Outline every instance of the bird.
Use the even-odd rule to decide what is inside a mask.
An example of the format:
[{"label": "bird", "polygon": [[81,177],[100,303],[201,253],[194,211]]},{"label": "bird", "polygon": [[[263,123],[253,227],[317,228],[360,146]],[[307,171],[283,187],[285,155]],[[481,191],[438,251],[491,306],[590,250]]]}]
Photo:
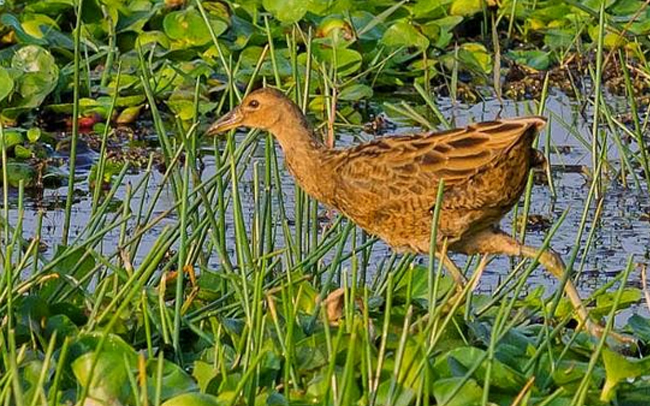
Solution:
[{"label": "bird", "polygon": [[[474,254],[520,256],[536,260],[558,279],[564,280],[565,267],[561,257],[550,248],[542,250],[521,243],[499,228],[499,222],[518,202],[525,189],[529,171],[544,162],[542,153],[533,148],[533,142],[547,120],[539,115],[474,123],[465,127],[436,132],[386,136],[345,148],[329,148],[317,135],[300,108],[280,91],[270,86],[251,91],[236,107],[209,126],[206,134],[215,135],[240,127],[259,129],[271,133],[284,153],[286,167],[299,185],[306,193],[328,207],[337,210],[368,233],[378,237],[397,252],[429,253],[432,235],[432,219],[440,183],[443,187],[436,233],[435,247],[446,247],[447,251],[470,255]],[[592,336],[601,337],[603,327],[591,320],[573,281],[569,278],[564,286],[565,292],[575,309],[578,321]],[[448,256],[438,248],[435,255],[441,259],[458,284],[463,284],[464,278]]]}]

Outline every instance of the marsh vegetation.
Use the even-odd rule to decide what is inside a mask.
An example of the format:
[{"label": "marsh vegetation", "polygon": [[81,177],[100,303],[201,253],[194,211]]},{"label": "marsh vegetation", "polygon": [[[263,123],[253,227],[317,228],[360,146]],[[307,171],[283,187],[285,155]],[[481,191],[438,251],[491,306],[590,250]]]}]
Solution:
[{"label": "marsh vegetation", "polygon": [[[19,405],[491,405],[647,405],[650,401],[648,346],[650,335],[645,271],[650,253],[650,169],[648,143],[650,7],[641,0],[484,0],[406,1],[244,0],[219,2],[63,0],[31,0],[0,3],[0,134],[2,203],[0,213],[0,402]],[[271,137],[262,131],[237,132],[221,139],[203,136],[209,122],[239,103],[243,95],[263,84],[281,89],[301,106],[324,139],[340,147],[389,134],[448,128],[495,118],[541,113],[550,123],[537,142],[551,165],[530,175],[525,195],[503,224],[519,240],[553,247],[562,254],[594,317],[607,327],[636,338],[639,345],[623,347],[611,340],[594,338],[580,330],[560,286],[529,261],[494,258],[475,287],[458,295],[440,263],[425,256],[398,255],[342,217],[323,208],[295,186]],[[481,258],[453,257],[471,279]],[[321,303],[338,286],[346,289],[336,309]],[[336,324],[328,318],[328,310],[336,312]]]}]

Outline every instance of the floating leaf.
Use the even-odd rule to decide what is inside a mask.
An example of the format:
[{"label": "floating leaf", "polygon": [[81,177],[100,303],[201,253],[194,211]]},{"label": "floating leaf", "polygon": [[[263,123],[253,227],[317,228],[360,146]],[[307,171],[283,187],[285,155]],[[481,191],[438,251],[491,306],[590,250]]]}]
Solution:
[{"label": "floating leaf", "polygon": [[466,43],[461,45],[458,51],[458,59],[469,69],[486,74],[492,71],[492,57],[483,44],[475,43]]},{"label": "floating leaf", "polygon": [[4,135],[5,139],[4,140],[4,144],[6,148],[10,148],[16,145],[20,144],[24,141],[24,137],[22,133],[18,131],[14,130],[5,130]]},{"label": "floating leaf", "polygon": [[[168,37],[181,43],[187,44],[189,46],[200,46],[211,42],[211,37],[210,32],[199,12],[192,7],[170,13],[164,18],[163,23],[164,30]],[[210,23],[214,31],[217,36],[221,35],[229,27],[226,23],[218,19],[211,19]]]},{"label": "floating leaf", "polygon": [[37,171],[30,164],[23,162],[9,161],[6,168],[7,172],[8,182],[10,186],[14,187],[18,187],[21,181],[23,181],[25,187],[29,187],[33,185],[36,179]]},{"label": "floating leaf", "polygon": [[46,45],[47,41],[42,38],[37,38],[27,33],[24,29],[21,23],[18,18],[11,14],[3,14],[0,18],[0,22],[1,24],[12,28],[16,36],[21,43],[25,44]]},{"label": "floating leaf", "polygon": [[27,130],[27,139],[28,139],[30,143],[34,143],[38,141],[39,140],[41,136],[41,132],[40,128],[36,127],[33,127]]},{"label": "floating leaf", "polygon": [[0,66],[0,101],[4,100],[7,97],[11,94],[14,88],[14,82],[8,72],[4,67]]},{"label": "floating leaf", "polygon": [[[479,404],[482,398],[483,390],[474,380],[470,379],[463,383],[465,379],[461,377],[453,377],[455,378],[440,379],[433,384],[433,393],[437,404],[444,404],[448,406],[463,406]],[[457,390],[458,386],[462,384],[459,390]]]},{"label": "floating leaf", "polygon": [[222,406],[224,403],[219,402],[217,398],[213,396],[208,394],[196,393],[187,393],[182,395],[177,396],[163,403],[162,406]]},{"label": "floating leaf", "polygon": [[609,403],[615,395],[616,386],[622,381],[628,379],[634,379],[647,374],[650,367],[650,358],[647,357],[640,360],[629,360],[621,355],[614,352],[604,347],[602,355],[606,373],[606,379],[601,393],[600,400]]},{"label": "floating leaf", "polygon": [[341,48],[337,49],[327,48],[319,48],[314,48],[313,53],[314,57],[320,61],[330,64],[336,63],[338,76],[346,76],[358,71],[361,67],[363,58],[360,53],[351,49]]},{"label": "floating leaf", "polygon": [[33,155],[31,148],[22,146],[23,145],[16,145],[14,149],[14,156],[19,159],[28,159],[32,157]]},{"label": "floating leaf", "polygon": [[461,16],[471,16],[477,13],[482,12],[484,8],[495,4],[496,0],[454,0],[451,5],[450,10],[450,15]]},{"label": "floating leaf", "polygon": [[356,83],[342,89],[338,96],[340,100],[351,101],[357,101],[363,99],[368,99],[372,97],[373,91],[371,87],[363,84]]},{"label": "floating leaf", "polygon": [[263,7],[282,23],[289,24],[296,22],[302,18],[307,13],[307,2],[304,0],[263,0]]},{"label": "floating leaf", "polygon": [[59,69],[53,56],[46,50],[39,46],[34,45],[30,45],[21,48],[14,56],[11,62],[12,68],[22,73],[16,81],[16,91],[22,96],[21,107],[38,107],[49,94],[56,86],[59,76]]},{"label": "floating leaf", "polygon": [[[163,400],[173,398],[184,393],[197,391],[198,387],[190,375],[177,365],[169,361],[165,360],[163,363],[161,384],[161,397]],[[147,361],[147,375],[153,377],[157,377],[158,371],[158,361],[154,359]],[[156,379],[149,379],[147,382],[149,386],[149,393],[155,393],[157,389],[156,387],[157,383]]]},{"label": "floating leaf", "polygon": [[116,124],[131,124],[135,122],[139,116],[141,110],[143,105],[135,106],[125,108],[119,115],[116,120]]},{"label": "floating leaf", "polygon": [[383,35],[382,42],[388,46],[393,47],[398,47],[402,46],[409,47],[416,47],[421,50],[425,50],[429,45],[429,40],[409,22],[404,20],[401,20],[392,25]]},{"label": "floating leaf", "polygon": [[508,57],[514,60],[517,64],[523,65],[539,70],[544,70],[548,69],[551,61],[550,60],[549,54],[540,50],[512,50],[507,53]]}]

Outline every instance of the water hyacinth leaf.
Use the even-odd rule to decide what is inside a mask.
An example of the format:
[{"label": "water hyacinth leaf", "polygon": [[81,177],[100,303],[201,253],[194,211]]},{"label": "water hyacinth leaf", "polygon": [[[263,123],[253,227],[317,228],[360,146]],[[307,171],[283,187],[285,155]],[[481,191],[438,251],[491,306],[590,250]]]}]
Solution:
[{"label": "water hyacinth leaf", "polygon": [[298,21],[305,15],[308,9],[308,2],[303,0],[263,0],[263,5],[266,11],[270,12],[276,19],[285,24],[290,24]]},{"label": "water hyacinth leaf", "polygon": [[30,143],[34,143],[38,141],[40,138],[42,133],[41,132],[40,128],[36,127],[33,127],[27,130],[27,138]]},{"label": "water hyacinth leaf", "polygon": [[[473,377],[479,381],[485,380],[487,363],[483,361],[487,359],[485,350],[474,347],[464,347],[452,350],[439,358],[434,369],[444,376],[455,376],[462,375],[467,371],[475,367],[476,364],[481,363],[474,373]],[[511,390],[515,392],[523,386],[525,380],[517,371],[497,360],[493,360],[490,381],[490,385],[506,390]]]},{"label": "water hyacinth leaf", "polygon": [[[557,365],[555,370],[553,370],[552,377],[556,385],[561,386],[568,390],[570,392],[575,391],[584,377],[588,375],[589,365],[585,362],[574,360],[562,360]],[[605,371],[600,367],[596,367],[589,376],[590,382],[595,386],[605,378]]]},{"label": "water hyacinth leaf", "polygon": [[16,145],[20,144],[24,141],[24,137],[22,133],[20,131],[14,130],[6,130],[4,134],[5,137],[4,144],[6,148],[10,148]]},{"label": "water hyacinth leaf", "polygon": [[96,23],[102,21],[104,17],[102,10],[99,5],[97,0],[84,0],[81,5],[82,8],[81,13],[82,20],[86,23]]},{"label": "water hyacinth leaf", "polygon": [[220,402],[216,397],[208,394],[196,393],[187,393],[175,397],[163,403],[162,406],[223,406],[225,403]]},{"label": "water hyacinth leaf", "polygon": [[14,148],[14,156],[18,159],[23,159],[23,160],[31,158],[33,154],[31,148],[20,145],[16,145]]},{"label": "water hyacinth leaf", "polygon": [[[390,380],[386,380],[381,383],[377,389],[377,404],[382,405],[390,404],[394,406],[408,406],[412,404],[416,394],[415,390],[405,387],[399,383],[396,384]],[[392,392],[393,394],[392,399],[388,399]]]},{"label": "water hyacinth leaf", "polygon": [[139,44],[144,47],[149,44],[156,44],[161,46],[164,48],[169,48],[170,44],[169,37],[161,31],[146,31],[139,34],[138,39]]},{"label": "water hyacinth leaf", "polygon": [[552,50],[569,48],[573,43],[576,37],[575,33],[568,29],[561,29],[549,29],[544,37],[544,43],[552,49]]},{"label": "water hyacinth leaf", "polygon": [[216,369],[212,363],[205,362],[205,361],[198,360],[194,362],[192,370],[192,375],[198,384],[201,392],[206,392],[210,384],[217,376],[221,372],[217,369]]},{"label": "water hyacinth leaf", "polygon": [[61,344],[66,337],[75,337],[79,333],[79,329],[75,323],[67,316],[63,314],[58,314],[47,318],[47,321],[45,327],[45,332],[47,337],[51,337],[55,332],[57,335],[57,342]]},{"label": "water hyacinth leaf", "polygon": [[[199,12],[191,6],[190,8],[170,13],[164,18],[163,23],[164,32],[169,38],[187,46],[199,46],[204,45],[211,41],[210,32]],[[218,19],[210,19],[210,23],[215,34],[218,36],[225,32],[228,27],[226,23]]]},{"label": "water hyacinth leaf", "polygon": [[[437,404],[444,404],[448,406],[464,406],[480,404],[483,392],[483,389],[472,378],[463,383],[464,379],[463,377],[452,377],[454,378],[449,378],[437,380],[433,385],[433,393]],[[462,385],[458,391],[457,390],[458,386],[462,384]]]},{"label": "water hyacinth leaf", "polygon": [[[337,49],[316,47],[313,51],[314,56],[320,63],[326,63],[329,67],[330,65],[336,63],[338,76],[346,76],[358,71],[361,67],[362,63],[362,57],[360,53],[351,49],[343,48]],[[301,53],[299,60],[300,62],[306,60],[306,55]]]},{"label": "water hyacinth leaf", "polygon": [[59,69],[53,56],[46,50],[40,46],[32,45],[28,45],[18,50],[12,59],[11,64],[12,68],[22,73],[18,78],[16,82],[16,91],[22,96],[21,107],[38,107],[43,101],[55,88],[59,77]]},{"label": "water hyacinth leaf", "polygon": [[[101,402],[113,402],[116,400],[122,403],[126,403],[130,400],[131,394],[129,379],[129,373],[137,374],[135,360],[129,358],[130,354],[126,354],[121,351],[112,351],[104,350],[98,354],[91,352],[79,356],[72,364],[72,370],[80,385],[84,387],[88,387],[88,393],[90,397]],[[96,361],[96,365],[93,372],[93,365]]]},{"label": "water hyacinth leaf", "polygon": [[18,187],[22,180],[26,188],[34,185],[36,179],[37,173],[36,169],[31,165],[27,163],[10,160],[7,164],[7,179],[10,186],[14,187]]},{"label": "water hyacinth leaf", "polygon": [[[163,362],[162,376],[161,395],[162,400],[173,398],[184,393],[198,391],[198,387],[190,375],[177,365],[165,359]],[[149,393],[156,393],[156,382],[158,371],[158,359],[152,359],[147,362],[147,375],[152,378],[147,380],[148,388]]]},{"label": "water hyacinth leaf", "polygon": [[[90,397],[103,402],[114,402],[129,403],[132,399],[131,387],[129,381],[129,374],[137,375],[137,352],[117,335],[110,334],[103,340],[103,333],[91,333],[78,336],[70,347],[71,367],[75,377],[81,386],[88,387]],[[97,346],[103,341],[101,352],[97,355]],[[95,361],[94,372],[92,369]],[[93,372],[91,383],[91,373]]]},{"label": "water hyacinth leaf", "polygon": [[121,112],[115,120],[117,124],[131,124],[135,122],[138,118],[143,105],[135,106],[128,107],[121,111]]},{"label": "water hyacinth leaf", "polygon": [[351,16],[351,21],[354,28],[362,41],[377,41],[381,39],[386,29],[384,23],[376,21],[377,17],[366,11],[355,11]]},{"label": "water hyacinth leaf", "polygon": [[46,45],[47,41],[42,38],[37,38],[27,33],[24,29],[21,23],[18,18],[11,14],[5,12],[0,18],[0,23],[5,26],[11,27],[13,30],[20,43],[25,44],[42,45]]},{"label": "water hyacinth leaf", "polygon": [[628,321],[628,324],[631,328],[635,336],[647,342],[650,341],[650,319],[641,316],[637,314],[633,314]]},{"label": "water hyacinth leaf", "polygon": [[357,101],[363,99],[368,99],[372,97],[373,91],[371,87],[367,85],[357,83],[346,87],[341,90],[339,94],[339,99],[347,101]]},{"label": "water hyacinth leaf", "polygon": [[624,380],[637,378],[648,373],[650,366],[650,358],[647,357],[643,359],[631,361],[607,348],[603,348],[602,357],[606,373],[606,379],[601,393],[600,400],[604,402],[610,402],[614,396],[617,385]]},{"label": "water hyacinth leaf", "polygon": [[540,50],[512,50],[507,53],[507,56],[518,64],[530,67],[537,70],[546,70],[549,68],[551,60],[550,59],[549,54]]},{"label": "water hyacinth leaf", "polygon": [[452,3],[449,11],[451,15],[459,16],[463,16],[467,17],[483,11],[484,7],[486,8],[492,6],[496,4],[496,0],[454,0]]},{"label": "water hyacinth leaf", "polygon": [[8,97],[12,92],[14,88],[14,82],[8,72],[4,67],[0,66],[0,101],[1,101]]},{"label": "water hyacinth leaf", "polygon": [[73,8],[75,4],[74,0],[46,0],[48,1],[30,2],[25,6],[25,10],[30,12],[46,14],[52,16],[58,16],[62,13]]},{"label": "water hyacinth leaf", "polygon": [[426,36],[425,36],[409,22],[405,20],[400,20],[387,29],[382,39],[382,42],[389,47],[415,47],[422,51],[429,47],[429,41]]},{"label": "water hyacinth leaf", "polygon": [[469,69],[486,74],[491,72],[493,66],[492,63],[492,58],[490,54],[487,50],[484,45],[477,43],[466,43],[461,45],[458,54],[459,60]]},{"label": "water hyacinth leaf", "polygon": [[[58,114],[62,114],[71,115],[73,111],[73,103],[61,103],[59,104],[48,104],[45,109],[53,112]],[[97,100],[88,98],[79,98],[79,109],[82,114],[90,110],[102,105],[99,97]]]},{"label": "water hyacinth leaf", "polygon": [[[617,293],[615,292],[609,292],[599,295],[596,301],[596,307],[593,311],[595,315],[600,314],[604,315],[609,313],[611,311],[611,307],[614,305]],[[624,290],[618,305],[617,310],[621,310],[638,303],[641,298],[642,294],[639,289],[632,288],[628,288]]]}]

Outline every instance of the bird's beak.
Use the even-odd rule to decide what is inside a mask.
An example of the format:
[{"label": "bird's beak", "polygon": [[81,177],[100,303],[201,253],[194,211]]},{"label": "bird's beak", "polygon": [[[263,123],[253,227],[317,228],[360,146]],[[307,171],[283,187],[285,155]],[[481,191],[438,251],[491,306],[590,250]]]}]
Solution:
[{"label": "bird's beak", "polygon": [[210,126],[206,133],[209,135],[216,135],[222,133],[231,129],[239,127],[243,121],[243,115],[238,106],[223,116]]}]

